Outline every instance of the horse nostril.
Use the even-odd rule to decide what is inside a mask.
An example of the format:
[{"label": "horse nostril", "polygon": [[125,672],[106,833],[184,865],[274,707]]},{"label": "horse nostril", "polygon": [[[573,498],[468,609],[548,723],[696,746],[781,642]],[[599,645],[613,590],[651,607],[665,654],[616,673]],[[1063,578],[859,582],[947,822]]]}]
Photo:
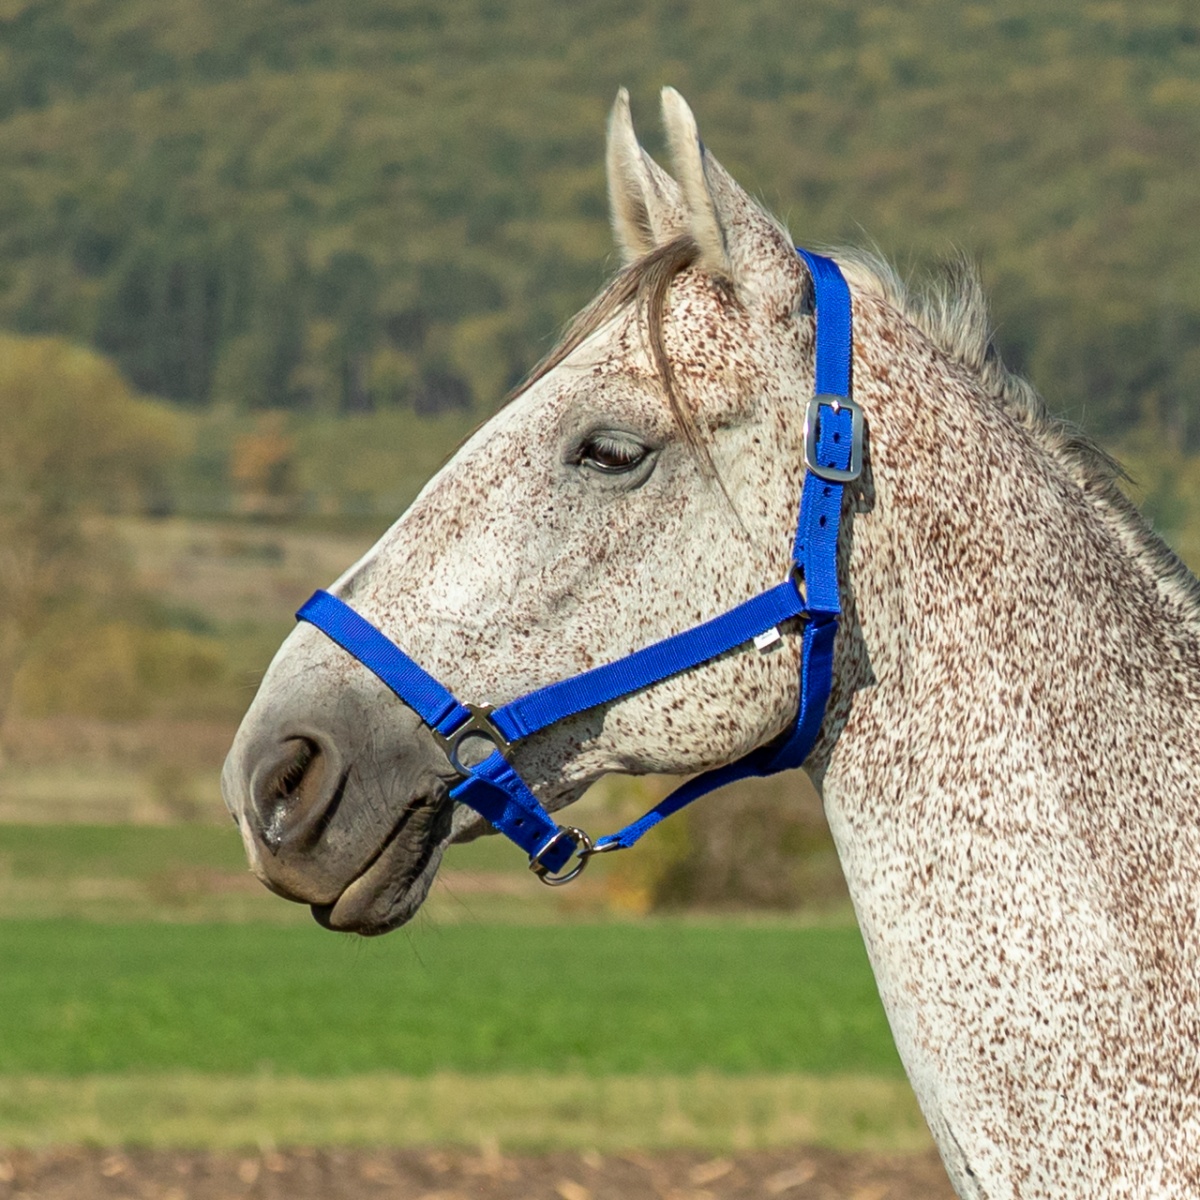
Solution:
[{"label": "horse nostril", "polygon": [[258,817],[262,840],[274,854],[286,843],[296,846],[306,843],[319,833],[330,805],[340,789],[330,785],[327,757],[317,742],[302,736],[286,740],[282,745],[280,759],[272,769],[261,773],[261,784],[255,788],[254,804]]},{"label": "horse nostril", "polygon": [[310,767],[320,755],[319,747],[309,739],[304,737],[291,740],[295,748],[295,753],[291,761],[283,765],[272,782],[275,798],[281,802],[287,802],[296,796],[308,773]]}]

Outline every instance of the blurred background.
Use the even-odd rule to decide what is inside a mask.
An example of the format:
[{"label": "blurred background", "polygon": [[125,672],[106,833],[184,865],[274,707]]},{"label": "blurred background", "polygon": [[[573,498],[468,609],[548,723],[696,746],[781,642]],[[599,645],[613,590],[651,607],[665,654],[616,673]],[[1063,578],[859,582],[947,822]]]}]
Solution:
[{"label": "blurred background", "polygon": [[[644,144],[659,152],[657,89],[670,82],[689,99],[713,152],[807,244],[875,243],[915,278],[958,248],[981,261],[1004,357],[1129,466],[1132,495],[1194,569],[1200,564],[1200,14],[1188,0],[998,0],[982,3],[743,0],[353,0],[0,0],[0,1097],[0,1191],[19,1185],[20,1147],[67,1143],[193,1146],[456,1141],[488,1147],[633,1145],[732,1148],[806,1142],[861,1150],[925,1146],[876,999],[817,802],[800,778],[716,796],[565,893],[534,887],[513,849],[489,841],[456,851],[418,929],[370,945],[331,937],[249,878],[219,798],[217,772],[238,720],[298,604],[368,548],[466,434],[490,414],[616,266],[606,219],[602,129],[618,85],[629,87]],[[532,1005],[572,1079],[523,1125],[496,1124],[526,1093]],[[659,781],[608,782],[584,802],[599,828],[658,798]],[[470,979],[526,1017],[474,1017]],[[649,997],[692,1014],[675,1035],[657,1026]],[[597,939],[605,971],[580,966],[579,939]],[[579,1080],[618,1080],[606,1111]],[[462,991],[454,1020],[421,1024]],[[582,1114],[571,1134],[550,1114],[565,1107]],[[779,1033],[744,1045],[746,1025]],[[618,1110],[635,1114],[606,1143]]]}]

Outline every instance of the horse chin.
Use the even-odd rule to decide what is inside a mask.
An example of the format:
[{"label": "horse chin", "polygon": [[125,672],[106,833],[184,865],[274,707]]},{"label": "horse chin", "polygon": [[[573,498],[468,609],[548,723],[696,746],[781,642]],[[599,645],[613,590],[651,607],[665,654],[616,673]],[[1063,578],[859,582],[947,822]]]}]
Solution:
[{"label": "horse chin", "polygon": [[360,874],[352,880],[332,903],[309,905],[315,920],[329,930],[377,936],[400,927],[412,919],[426,898],[452,835],[449,805],[439,805],[434,807],[423,806],[410,810],[383,843],[374,857]]}]

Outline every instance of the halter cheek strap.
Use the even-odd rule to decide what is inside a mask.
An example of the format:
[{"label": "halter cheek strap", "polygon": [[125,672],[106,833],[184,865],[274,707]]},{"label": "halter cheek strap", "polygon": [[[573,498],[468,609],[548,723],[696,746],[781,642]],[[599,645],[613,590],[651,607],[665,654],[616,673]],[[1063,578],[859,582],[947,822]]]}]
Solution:
[{"label": "halter cheek strap", "polygon": [[[341,600],[320,590],[297,612],[297,618],[313,624],[380,678],[438,736],[461,779],[449,795],[471,807],[527,852],[531,868],[547,883],[564,883],[578,875],[593,854],[629,847],[664,818],[717,787],[749,776],[765,776],[802,765],[814,745],[829,698],[838,615],[837,551],[843,487],[862,472],[863,414],[850,398],[851,308],[849,289],[834,261],[798,248],[812,275],[817,313],[815,392],[805,413],[805,475],[790,578],[717,617],[609,663],[530,692],[497,708],[464,704],[389,639]],[[778,626],[794,617],[804,621],[799,706],[792,727],[779,739],[735,761],[690,779],[637,821],[595,842],[575,826],[558,826],[507,760],[515,743],[566,718],[633,693],[753,642],[761,651],[778,639]],[[461,750],[480,739],[493,748],[475,765],[464,764]],[[574,854],[580,855],[573,868],[564,871]]]}]

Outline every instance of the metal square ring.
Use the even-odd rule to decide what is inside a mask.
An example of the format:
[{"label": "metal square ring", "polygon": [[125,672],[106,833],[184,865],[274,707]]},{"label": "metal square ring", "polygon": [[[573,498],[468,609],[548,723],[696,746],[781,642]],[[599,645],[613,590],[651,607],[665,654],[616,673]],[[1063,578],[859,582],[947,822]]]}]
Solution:
[{"label": "metal square ring", "polygon": [[[843,484],[854,481],[862,474],[865,421],[861,407],[848,397],[829,394],[815,394],[809,404],[805,414],[804,435],[804,458],[806,469],[817,477],[830,482]],[[848,468],[839,468],[819,463],[817,459],[819,419],[821,407],[830,407],[835,413],[845,409],[851,413],[851,443]]]},{"label": "metal square ring", "polygon": [[452,767],[464,778],[471,776],[472,768],[462,763],[459,757],[459,751],[462,743],[471,739],[482,739],[490,743],[506,760],[512,745],[491,720],[490,715],[496,706],[489,704],[476,705],[464,704],[469,713],[469,717],[448,734],[435,734],[441,742]]}]

